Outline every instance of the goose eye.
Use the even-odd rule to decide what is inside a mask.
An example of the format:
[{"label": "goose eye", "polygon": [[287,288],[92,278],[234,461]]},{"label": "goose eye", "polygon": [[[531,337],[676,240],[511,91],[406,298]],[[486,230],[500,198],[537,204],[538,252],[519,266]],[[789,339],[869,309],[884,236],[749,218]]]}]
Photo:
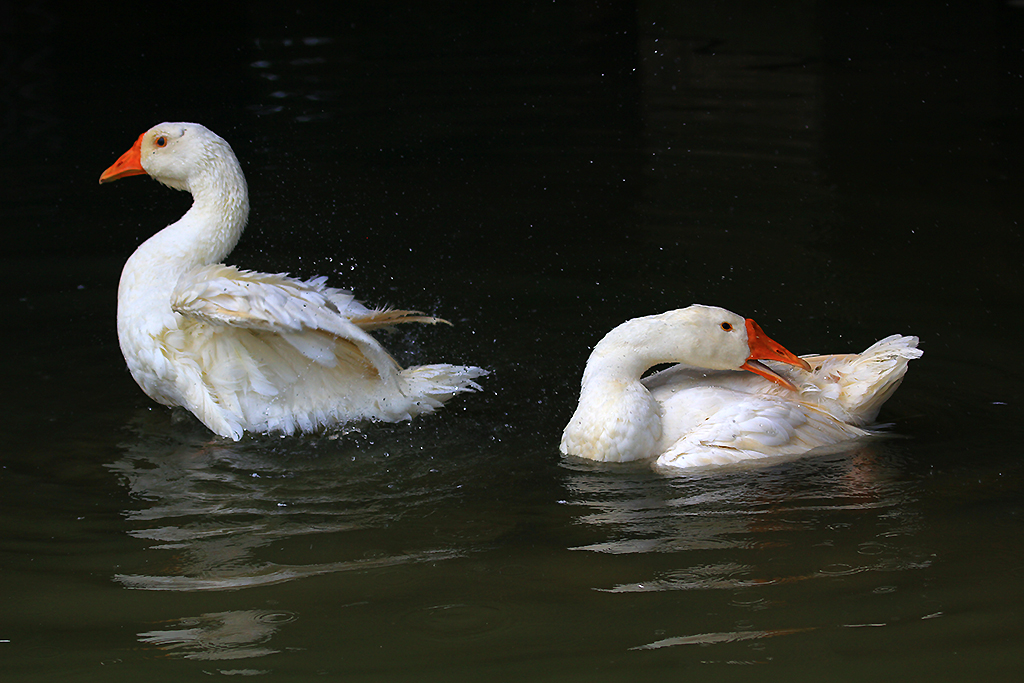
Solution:
[{"label": "goose eye", "polygon": [[159,136],[155,141],[155,145],[158,147],[165,147],[167,143],[166,137],[164,136]]},{"label": "goose eye", "polygon": [[728,332],[732,330],[733,328],[732,324],[728,322],[722,322],[721,325],[721,329]]}]

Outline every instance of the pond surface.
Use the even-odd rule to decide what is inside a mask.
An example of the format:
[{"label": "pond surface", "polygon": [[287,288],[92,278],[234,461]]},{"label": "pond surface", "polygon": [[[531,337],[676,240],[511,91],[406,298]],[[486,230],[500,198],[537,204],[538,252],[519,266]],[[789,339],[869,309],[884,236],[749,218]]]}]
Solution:
[{"label": "pond surface", "polygon": [[[147,31],[109,30],[124,19],[103,6],[81,16],[38,8],[14,12],[8,57],[10,108],[2,133],[6,430],[0,461],[0,657],[4,681],[183,681],[202,675],[252,675],[268,679],[633,681],[685,677],[803,681],[1015,679],[1021,670],[1024,503],[1020,345],[1024,9],[1019,4],[792,2],[756,9],[743,2],[647,3],[611,7],[561,2],[542,6],[402,5],[322,15],[298,6],[211,11],[199,28],[187,16],[147,16]],[[455,323],[388,334],[385,343],[403,363],[466,362],[489,368],[482,393],[459,397],[437,414],[399,425],[362,424],[325,434],[226,441],[144,397],[124,367],[115,333],[115,293],[121,265],[138,243],[187,209],[188,197],[139,178],[98,188],[97,177],[142,131],[163,120],[197,120],[229,139],[246,171],[254,206],[249,229],[229,261],[243,267],[329,277],[367,302],[429,311]],[[917,334],[925,353],[881,414],[890,435],[810,456],[679,476],[562,458],[557,449],[591,345],[620,321],[696,302],[720,305],[752,318],[795,353],[858,351],[889,333]]]}]

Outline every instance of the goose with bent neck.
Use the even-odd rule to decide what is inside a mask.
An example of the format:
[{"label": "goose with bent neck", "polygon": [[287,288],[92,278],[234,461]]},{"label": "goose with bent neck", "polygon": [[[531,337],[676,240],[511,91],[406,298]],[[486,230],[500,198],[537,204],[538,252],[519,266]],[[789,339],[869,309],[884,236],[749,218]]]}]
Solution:
[{"label": "goose with bent neck", "polygon": [[440,320],[411,311],[366,308],[347,291],[327,287],[323,276],[304,281],[285,275],[245,271],[220,263],[238,243],[250,213],[247,186],[239,163],[227,141],[195,123],[163,123],[150,129],[99,178],[101,183],[144,173],[172,188],[192,193],[193,205],[181,219],[147,239],[126,262],[119,285],[117,324],[121,348],[132,376],[148,396],[162,404],[185,407],[215,433],[238,440],[245,431],[290,433],[314,430],[361,419],[397,421],[432,411],[456,394],[480,388],[473,380],[487,373],[478,367],[437,364],[402,369],[368,331],[410,322],[436,323]]},{"label": "goose with bent neck", "polygon": [[[562,435],[560,450],[565,454],[594,460],[620,462],[655,458],[658,467],[679,468],[723,464],[776,455],[800,453],[870,433],[864,428],[902,379],[908,360],[919,356],[916,338],[895,336],[883,340],[861,355],[798,357],[768,337],[755,322],[721,308],[693,304],[687,308],[630,320],[610,331],[595,347],[584,370],[578,406]],[[650,367],[665,363],[677,364],[648,377],[642,376]],[[760,361],[774,362],[772,368]]]}]

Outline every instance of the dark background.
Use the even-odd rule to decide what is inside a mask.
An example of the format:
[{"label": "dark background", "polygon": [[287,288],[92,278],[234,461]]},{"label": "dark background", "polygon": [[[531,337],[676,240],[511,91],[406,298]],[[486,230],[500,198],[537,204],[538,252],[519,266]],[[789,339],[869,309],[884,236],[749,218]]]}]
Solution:
[{"label": "dark background", "polygon": [[[711,169],[728,189],[704,191],[698,171],[705,160],[684,158],[673,192],[695,212],[774,211],[771,229],[758,217],[744,225],[767,250],[824,239],[832,249],[855,230],[850,246],[869,258],[892,258],[926,280],[935,275],[921,261],[956,251],[958,268],[971,269],[995,297],[1013,280],[1019,286],[1011,245],[1019,246],[1014,187],[1020,187],[1021,11],[1004,2],[903,2],[502,3],[377,3],[327,10],[291,3],[209,3],[201,12],[109,4],[3,3],[1,13],[3,86],[1,131],[4,215],[12,229],[6,239],[8,256],[124,255],[138,239],[138,220],[119,211],[127,203],[167,205],[173,201],[135,183],[100,193],[92,178],[149,126],[161,120],[198,120],[230,140],[246,166],[256,202],[253,228],[313,206],[325,220],[315,226],[321,236],[386,232],[395,238],[372,249],[401,260],[389,245],[441,240],[454,258],[472,254],[485,267],[527,269],[545,266],[545,254],[612,242],[619,261],[636,233],[636,206],[652,185],[644,157],[655,110],[709,110],[680,142],[707,148],[723,142],[742,102],[706,102],[694,55],[751,54],[772,57],[749,71],[809,69],[820,75],[815,114],[817,184],[868,196],[876,204],[849,208],[856,215],[798,218],[790,196],[769,207],[763,201],[770,174]],[[1000,220],[966,229],[955,205],[965,192],[985,192]],[[902,210],[920,232],[911,242],[871,214]],[[573,167],[559,152],[591,147],[594,168]],[[573,196],[564,175],[579,184],[600,187],[600,200]],[[787,121],[777,134],[777,155],[799,132]],[[264,234],[277,251],[297,243]],[[750,130],[781,125],[776,121],[745,121]],[[924,195],[945,197],[943,205],[918,201]],[[171,218],[180,210],[143,206]],[[261,64],[270,58],[275,68],[272,81]],[[81,213],[103,231],[83,228]]]},{"label": "dark background", "polygon": [[[97,352],[118,359],[113,338],[114,292],[121,264],[140,241],[184,212],[189,198],[138,178],[99,188],[97,176],[149,126],[164,120],[197,120],[230,140],[246,171],[253,203],[250,227],[230,260],[240,266],[310,276],[324,273],[368,302],[426,309],[467,327],[436,342],[427,334],[397,341],[407,363],[442,355],[501,369],[493,381],[500,405],[517,406],[536,391],[553,392],[552,432],[571,410],[578,371],[598,336],[624,319],[701,301],[753,316],[797,353],[853,350],[895,331],[920,334],[931,359],[1005,369],[1019,333],[1024,10],[1006,2],[707,2],[692,3],[375,3],[325,10],[299,3],[212,3],[203,10],[39,3],[2,5],[3,116],[0,125],[4,283],[10,321],[28,333],[7,338],[14,351],[46,361],[39,337],[65,349],[69,327],[84,333]],[[552,346],[568,354],[554,364]]]}]

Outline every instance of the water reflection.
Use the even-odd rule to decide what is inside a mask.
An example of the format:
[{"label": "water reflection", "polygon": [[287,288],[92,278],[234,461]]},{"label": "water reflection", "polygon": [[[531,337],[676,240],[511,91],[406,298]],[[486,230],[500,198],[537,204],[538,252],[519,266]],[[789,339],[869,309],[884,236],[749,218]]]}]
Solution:
[{"label": "water reflection", "polygon": [[934,612],[932,605],[899,606],[913,599],[906,586],[923,581],[935,558],[920,534],[928,526],[918,502],[920,483],[907,475],[905,441],[881,439],[856,443],[819,455],[666,478],[643,467],[621,468],[566,460],[566,503],[577,507],[578,540],[569,550],[597,555],[608,571],[591,574],[590,589],[622,609],[639,604],[649,605],[651,622],[658,626],[630,643],[630,650],[678,649],[688,645],[712,646],[727,658],[701,662],[766,663],[783,652],[806,647],[826,634],[856,626],[880,626]]},{"label": "water reflection", "polygon": [[738,591],[736,599],[758,610],[763,596],[749,594],[749,589],[866,572],[896,572],[927,567],[931,559],[912,540],[921,523],[915,507],[914,487],[901,479],[894,458],[900,450],[882,441],[855,444],[831,453],[786,462],[666,479],[638,468],[626,471],[567,461],[569,502],[584,507],[578,523],[598,530],[594,541],[576,546],[572,550],[618,555],[637,554],[664,555],[648,564],[657,570],[635,580],[593,587],[602,592],[631,593],[730,589]]},{"label": "water reflection", "polygon": [[272,636],[282,625],[292,622],[298,617],[291,612],[260,610],[240,610],[208,614],[175,620],[160,629],[137,634],[138,640],[169,655],[196,660],[230,660],[263,656],[280,652],[267,645]]},{"label": "water reflection", "polygon": [[[229,590],[269,585],[316,575],[388,567],[407,563],[444,560],[464,555],[499,528],[477,528],[470,535],[439,518],[440,508],[458,509],[458,487],[447,487],[427,455],[402,452],[403,445],[391,437],[389,450],[374,445],[376,425],[342,434],[278,441],[273,438],[247,439],[237,444],[214,438],[188,417],[174,423],[161,411],[148,411],[134,422],[134,439],[122,445],[125,455],[107,467],[120,476],[136,505],[123,512],[131,527],[128,534],[147,543],[143,571],[119,573],[114,578],[127,588],[168,591]],[[159,562],[149,552],[160,551]]]},{"label": "water reflection", "polygon": [[782,629],[769,631],[744,631],[713,633],[706,633],[668,638],[631,648],[633,650],[646,650],[681,645],[706,645],[737,642],[751,640],[755,640],[797,633],[813,629]]}]

